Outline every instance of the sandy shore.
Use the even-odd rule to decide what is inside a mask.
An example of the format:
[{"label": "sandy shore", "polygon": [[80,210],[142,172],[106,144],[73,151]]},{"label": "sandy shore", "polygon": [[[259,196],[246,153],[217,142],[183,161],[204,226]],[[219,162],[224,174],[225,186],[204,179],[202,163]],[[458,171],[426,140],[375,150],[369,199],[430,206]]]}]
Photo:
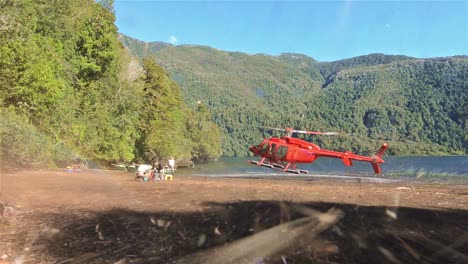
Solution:
[{"label": "sandy shore", "polygon": [[132,174],[116,171],[91,170],[78,173],[68,173],[61,171],[42,171],[2,172],[0,200],[8,203],[15,216],[2,217],[0,245],[0,257],[7,262],[19,257],[25,263],[254,263],[327,263],[466,263],[468,252],[468,186],[448,184],[394,183],[355,183],[326,180],[289,180],[193,177],[177,175],[173,181],[157,182],[135,182]]}]

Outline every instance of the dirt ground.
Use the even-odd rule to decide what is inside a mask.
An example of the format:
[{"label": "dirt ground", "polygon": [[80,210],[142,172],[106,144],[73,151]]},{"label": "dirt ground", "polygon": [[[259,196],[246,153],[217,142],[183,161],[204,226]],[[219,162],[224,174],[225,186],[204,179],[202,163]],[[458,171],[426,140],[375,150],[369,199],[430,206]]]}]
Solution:
[{"label": "dirt ground", "polygon": [[173,181],[155,182],[137,182],[131,173],[106,170],[89,170],[78,173],[68,173],[64,171],[3,171],[0,180],[0,200],[9,205],[0,205],[4,215],[0,219],[0,263],[253,263],[468,263],[468,185],[426,184],[413,182],[385,183],[354,183],[325,180],[288,180],[194,177],[177,175]]}]

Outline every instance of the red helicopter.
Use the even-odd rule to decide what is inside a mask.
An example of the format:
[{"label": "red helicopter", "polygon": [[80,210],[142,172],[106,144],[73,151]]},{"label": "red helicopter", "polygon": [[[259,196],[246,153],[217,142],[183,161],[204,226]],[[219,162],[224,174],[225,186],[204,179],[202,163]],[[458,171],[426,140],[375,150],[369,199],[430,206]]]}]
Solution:
[{"label": "red helicopter", "polygon": [[342,160],[345,166],[353,166],[352,160],[370,162],[376,174],[382,174],[380,164],[385,162],[382,157],[388,145],[385,142],[376,153],[376,154],[370,157],[358,155],[347,151],[343,152],[334,151],[321,149],[318,145],[296,138],[291,137],[293,133],[297,133],[319,135],[339,135],[335,132],[321,132],[298,130],[290,128],[283,129],[275,128],[267,128],[274,130],[284,131],[288,134],[279,138],[275,137],[264,139],[259,145],[248,148],[257,156],[263,157],[259,161],[247,160],[250,163],[270,168],[280,169],[284,172],[294,173],[298,174],[303,173],[308,173],[308,171],[296,168],[296,163],[312,163],[319,157],[336,158]]}]

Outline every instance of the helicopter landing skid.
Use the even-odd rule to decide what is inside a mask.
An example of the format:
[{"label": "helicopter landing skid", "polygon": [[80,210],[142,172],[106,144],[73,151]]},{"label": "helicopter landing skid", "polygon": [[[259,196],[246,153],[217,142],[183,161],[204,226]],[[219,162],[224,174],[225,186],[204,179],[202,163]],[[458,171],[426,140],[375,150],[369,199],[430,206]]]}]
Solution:
[{"label": "helicopter landing skid", "polygon": [[284,172],[299,174],[303,173],[304,174],[308,174],[308,172],[307,170],[297,169],[293,169],[287,168],[285,171],[285,166],[280,164],[265,162],[261,163],[258,161],[252,160],[248,160],[249,163],[273,169],[279,169]]}]

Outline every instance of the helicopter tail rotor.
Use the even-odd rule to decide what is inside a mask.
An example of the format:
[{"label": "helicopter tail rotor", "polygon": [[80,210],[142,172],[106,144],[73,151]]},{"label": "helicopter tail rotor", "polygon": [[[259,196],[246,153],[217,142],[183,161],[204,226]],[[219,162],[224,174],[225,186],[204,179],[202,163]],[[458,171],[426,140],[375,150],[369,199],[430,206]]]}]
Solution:
[{"label": "helicopter tail rotor", "polygon": [[388,147],[387,143],[384,143],[376,153],[375,156],[380,157],[378,158],[382,158],[382,157],[384,153]]},{"label": "helicopter tail rotor", "polygon": [[384,143],[379,149],[376,153],[376,154],[372,156],[373,160],[371,163],[374,171],[375,173],[380,175],[382,173],[380,165],[382,163],[384,163],[384,160],[381,158],[388,147],[387,143]]}]

